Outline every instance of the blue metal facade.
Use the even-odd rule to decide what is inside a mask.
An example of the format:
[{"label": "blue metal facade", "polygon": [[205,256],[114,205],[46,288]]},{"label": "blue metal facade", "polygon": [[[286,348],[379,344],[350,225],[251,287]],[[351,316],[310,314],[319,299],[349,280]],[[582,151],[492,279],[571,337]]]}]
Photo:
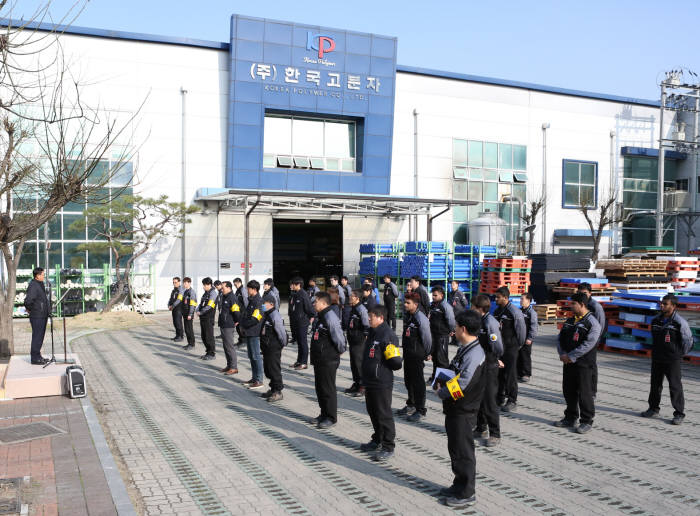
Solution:
[{"label": "blue metal facade", "polygon": [[[233,15],[231,19],[230,82],[226,187],[273,190],[390,194],[390,184],[396,63],[396,38]],[[324,171],[283,168],[263,168],[264,117],[267,112],[349,119],[357,121],[357,172]]]}]

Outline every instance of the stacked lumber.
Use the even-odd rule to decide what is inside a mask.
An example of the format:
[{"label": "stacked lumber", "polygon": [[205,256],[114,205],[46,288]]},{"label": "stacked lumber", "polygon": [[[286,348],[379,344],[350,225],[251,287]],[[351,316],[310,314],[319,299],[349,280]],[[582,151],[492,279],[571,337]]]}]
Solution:
[{"label": "stacked lumber", "polygon": [[617,290],[612,285],[611,287],[607,278],[562,278],[559,282],[558,286],[552,288],[552,291],[560,295],[564,295],[569,296],[577,292],[580,284],[586,282],[590,284],[593,297],[608,296]]},{"label": "stacked lumber", "polygon": [[611,260],[602,260],[597,263],[597,268],[604,270],[605,275],[610,281],[611,286],[623,290],[656,289],[654,290],[666,289],[669,287],[668,276],[666,269],[666,261],[661,260],[643,259],[615,259]]},{"label": "stacked lumber", "polygon": [[519,295],[527,292],[530,284],[530,273],[532,264],[531,260],[524,258],[488,258],[483,261],[483,265],[479,293],[494,294],[499,287],[504,286],[508,287],[512,295]]},{"label": "stacked lumber", "polygon": [[530,292],[538,304],[554,302],[559,297],[552,289],[557,286],[562,278],[577,278],[585,280],[585,278],[595,278],[595,273],[589,273],[590,261],[587,257],[544,253],[540,254],[533,254],[528,256],[532,261],[531,284]]},{"label": "stacked lumber", "polygon": [[557,315],[558,308],[556,304],[541,304],[532,306],[537,314],[539,324],[549,324],[558,322],[560,320]]}]

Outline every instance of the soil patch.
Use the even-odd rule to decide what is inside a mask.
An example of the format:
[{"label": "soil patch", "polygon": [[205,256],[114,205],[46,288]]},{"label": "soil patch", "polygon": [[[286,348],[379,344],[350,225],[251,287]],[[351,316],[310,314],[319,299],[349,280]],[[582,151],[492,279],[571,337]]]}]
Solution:
[{"label": "soil patch", "polygon": [[153,324],[149,319],[137,313],[125,311],[108,313],[91,312],[80,314],[66,319],[67,328],[72,329],[107,329],[112,330],[143,326]]}]

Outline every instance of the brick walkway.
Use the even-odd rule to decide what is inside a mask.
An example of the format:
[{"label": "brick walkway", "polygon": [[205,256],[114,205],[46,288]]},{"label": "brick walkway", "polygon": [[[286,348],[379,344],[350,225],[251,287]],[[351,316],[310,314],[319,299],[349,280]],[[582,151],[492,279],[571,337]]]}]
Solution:
[{"label": "brick walkway", "polygon": [[[445,514],[454,512],[439,504],[436,491],[452,481],[440,402],[429,393],[428,418],[416,425],[397,417],[397,455],[387,464],[375,464],[357,449],[370,438],[371,426],[362,400],[339,395],[339,424],[328,430],[318,430],[304,421],[317,414],[312,369],[297,373],[285,367],[295,361],[295,346],[283,352],[285,400],[272,406],[240,384],[251,377],[245,353],[239,353],[239,376],[225,378],[217,371],[225,364],[219,341],[216,361],[204,362],[196,358],[204,351],[199,339],[194,353],[186,353],[168,339],[173,335],[166,314],[154,316],[162,325],[88,336],[73,343],[91,379],[90,391],[116,452],[128,469],[128,479],[145,514],[420,514]],[[540,327],[544,336],[535,343],[533,382],[520,385],[519,411],[502,419],[503,445],[496,448],[478,447],[477,505],[460,514],[698,514],[700,510],[700,424],[696,422],[700,404],[700,367],[684,366],[687,420],[680,428],[667,424],[672,410],[665,390],[662,408],[664,419],[644,420],[636,415],[647,406],[649,360],[610,354],[599,354],[599,397],[594,431],[584,436],[550,426],[551,422],[562,417],[561,374],[551,327]],[[339,392],[351,384],[347,353],[337,374]],[[406,396],[400,372],[394,387],[394,409],[402,408]]]}]

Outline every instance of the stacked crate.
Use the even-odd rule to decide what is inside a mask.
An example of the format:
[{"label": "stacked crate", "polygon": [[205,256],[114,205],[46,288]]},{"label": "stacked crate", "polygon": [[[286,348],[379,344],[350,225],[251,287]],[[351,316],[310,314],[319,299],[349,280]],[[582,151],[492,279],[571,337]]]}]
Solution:
[{"label": "stacked crate", "polygon": [[608,324],[605,350],[645,356],[650,356],[652,343],[651,322],[659,313],[659,301],[666,295],[666,291],[647,291],[643,293],[636,291],[622,291],[614,294],[610,305],[615,307],[619,310],[617,318],[608,317]]},{"label": "stacked crate", "polygon": [[558,308],[556,304],[542,304],[540,305],[533,305],[534,310],[537,314],[539,325],[557,323],[559,319],[557,314]]},{"label": "stacked crate", "polygon": [[558,286],[553,287],[552,291],[560,295],[564,295],[569,296],[577,292],[580,284],[585,282],[589,283],[591,287],[592,295],[597,299],[602,296],[609,296],[617,290],[613,287],[611,287],[607,278],[562,278],[559,282]]},{"label": "stacked crate", "polygon": [[666,269],[672,286],[676,289],[683,289],[691,286],[696,282],[700,265],[697,257],[663,257],[659,256],[656,260],[667,262]]},{"label": "stacked crate", "polygon": [[528,259],[520,258],[492,258],[490,259],[484,259],[479,293],[494,294],[499,287],[504,286],[508,287],[511,293],[515,295],[519,295],[527,292],[530,284],[530,276],[532,261]]}]

